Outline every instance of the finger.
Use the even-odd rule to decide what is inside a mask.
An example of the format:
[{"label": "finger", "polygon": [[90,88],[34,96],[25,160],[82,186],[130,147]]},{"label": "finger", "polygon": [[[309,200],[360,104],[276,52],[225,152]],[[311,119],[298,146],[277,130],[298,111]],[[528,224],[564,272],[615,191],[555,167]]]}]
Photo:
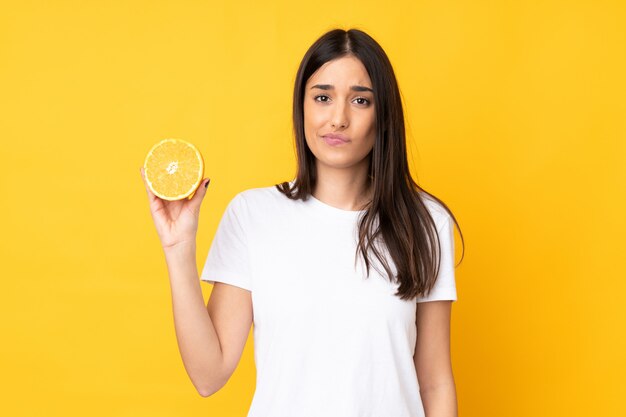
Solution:
[{"label": "finger", "polygon": [[210,182],[210,178],[204,178],[195,192],[192,198],[190,199],[189,204],[190,208],[196,213],[199,213],[200,206],[208,190],[208,186]]}]

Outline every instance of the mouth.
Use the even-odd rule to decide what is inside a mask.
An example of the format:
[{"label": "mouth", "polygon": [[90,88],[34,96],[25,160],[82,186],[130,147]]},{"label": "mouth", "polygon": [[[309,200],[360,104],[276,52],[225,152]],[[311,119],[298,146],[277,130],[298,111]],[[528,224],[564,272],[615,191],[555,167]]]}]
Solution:
[{"label": "mouth", "polygon": [[332,146],[336,146],[348,143],[350,141],[346,136],[338,134],[327,134],[322,136],[322,138],[327,144]]},{"label": "mouth", "polygon": [[323,138],[328,139],[346,142],[350,141],[349,140],[347,136],[339,134],[334,134],[331,133],[323,135]]}]

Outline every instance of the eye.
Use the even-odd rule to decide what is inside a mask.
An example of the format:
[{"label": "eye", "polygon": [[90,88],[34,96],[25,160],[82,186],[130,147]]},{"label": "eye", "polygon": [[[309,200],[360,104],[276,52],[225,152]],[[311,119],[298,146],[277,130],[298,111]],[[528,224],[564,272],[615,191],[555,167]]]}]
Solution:
[{"label": "eye", "polygon": [[[318,95],[314,97],[314,100],[320,102],[327,102],[329,98],[328,96],[324,95]],[[325,100],[320,100],[323,98]]]},{"label": "eye", "polygon": [[[358,97],[353,100],[357,101],[357,104],[362,105],[369,106],[371,103],[369,99],[362,97]],[[316,95],[314,98],[315,101],[325,103],[329,101],[330,97],[326,95],[320,94],[321,95]]]}]

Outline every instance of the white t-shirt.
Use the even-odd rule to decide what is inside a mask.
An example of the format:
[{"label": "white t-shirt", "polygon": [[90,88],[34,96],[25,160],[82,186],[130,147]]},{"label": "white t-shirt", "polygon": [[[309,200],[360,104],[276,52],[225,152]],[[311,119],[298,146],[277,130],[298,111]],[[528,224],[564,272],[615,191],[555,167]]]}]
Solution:
[{"label": "white t-shirt", "polygon": [[[428,297],[405,301],[394,295],[399,284],[391,284],[375,255],[370,256],[384,275],[379,274],[370,264],[370,277],[365,279],[365,267],[360,254],[355,268],[358,220],[361,211],[348,211],[331,206],[311,196],[307,201],[287,199],[274,186],[244,190],[230,201],[219,224],[201,275],[201,280],[211,283],[222,282],[251,291],[254,321],[254,356],[257,374],[255,391],[247,417],[424,417],[413,355],[416,341],[416,303],[437,300],[456,300],[453,228],[452,219],[439,204],[428,198],[425,202],[437,225],[442,247],[440,271],[435,287]],[[395,274],[396,270],[389,256],[389,264]]]}]

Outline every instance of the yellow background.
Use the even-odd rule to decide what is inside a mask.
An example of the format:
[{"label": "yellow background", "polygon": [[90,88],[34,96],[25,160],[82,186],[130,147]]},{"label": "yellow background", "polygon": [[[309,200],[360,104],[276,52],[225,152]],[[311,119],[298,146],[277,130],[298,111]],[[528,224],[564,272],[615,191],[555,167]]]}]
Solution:
[{"label": "yellow background", "polygon": [[[212,397],[201,398],[186,375],[176,344],[165,260],[151,219],[139,169],[150,146],[167,136],[189,140],[201,148],[212,183],[203,204],[198,239],[198,265],[201,269],[217,224],[228,201],[241,190],[292,179],[295,163],[291,126],[291,89],[299,62],[309,45],[327,29],[357,27],[369,32],[387,52],[395,68],[406,107],[413,172],[422,186],[444,200],[456,214],[466,238],[466,257],[457,271],[458,301],[453,305],[452,356],[461,416],[625,416],[626,288],[624,254],[626,167],[626,6],[621,1],[413,1],[397,2],[324,0],[304,3],[210,2],[193,1],[3,2],[0,15],[0,97],[2,261],[0,372],[0,414],[10,416],[245,416],[254,390],[253,340],[249,339],[240,366],[226,386]],[[457,262],[462,247],[457,233]],[[202,283],[207,299],[212,286]]]}]

